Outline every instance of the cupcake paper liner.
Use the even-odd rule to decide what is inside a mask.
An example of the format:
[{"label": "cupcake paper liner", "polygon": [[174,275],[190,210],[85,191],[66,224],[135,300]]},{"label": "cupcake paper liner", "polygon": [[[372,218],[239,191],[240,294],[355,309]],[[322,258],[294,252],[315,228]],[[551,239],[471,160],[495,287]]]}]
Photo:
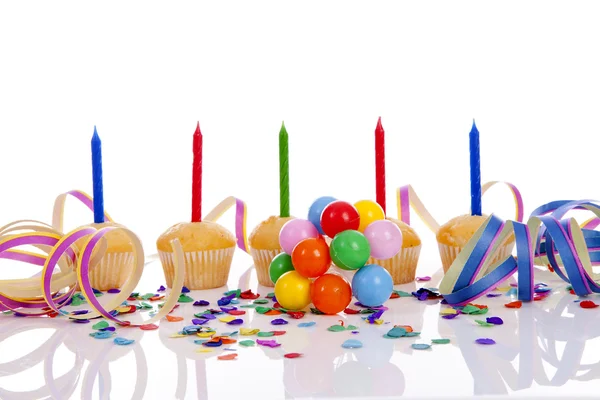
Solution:
[{"label": "cupcake paper liner", "polygon": [[[463,247],[448,246],[444,244],[438,243],[439,250],[441,259],[443,266],[444,273],[446,273],[460,252],[462,251]],[[492,259],[492,263],[493,263],[501,259],[505,259],[512,253],[514,246],[514,242],[501,246]]]},{"label": "cupcake paper liner", "polygon": [[422,245],[412,247],[402,248],[400,252],[390,259],[384,260],[377,259],[370,257],[366,264],[376,264],[382,266],[389,272],[392,277],[394,285],[409,283],[414,281],[416,276],[416,270]]},{"label": "cupcake paper liner", "polygon": [[[235,247],[235,246],[224,249],[199,251],[195,252],[184,252],[184,286],[192,290],[201,290],[221,287],[227,284]],[[175,270],[174,265],[174,256],[172,252],[163,252],[159,251],[159,255],[164,271],[167,286],[171,288],[173,283]]]},{"label": "cupcake paper liner", "polygon": [[107,252],[102,258],[99,264],[89,270],[89,277],[91,286],[96,289],[103,291],[115,288],[120,289],[131,275],[134,267],[134,252]]},{"label": "cupcake paper liner", "polygon": [[274,257],[281,253],[283,251],[282,249],[270,250],[258,250],[251,247],[251,255],[253,259],[256,271],[259,284],[266,287],[274,287],[274,285],[270,278],[269,271],[270,264]]}]

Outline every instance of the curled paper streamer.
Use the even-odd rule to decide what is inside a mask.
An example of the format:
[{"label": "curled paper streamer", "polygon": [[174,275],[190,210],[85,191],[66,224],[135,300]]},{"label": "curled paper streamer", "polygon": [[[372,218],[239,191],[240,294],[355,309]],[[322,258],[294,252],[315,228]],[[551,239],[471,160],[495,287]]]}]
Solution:
[{"label": "curled paper streamer", "polygon": [[[397,189],[397,199],[398,219],[409,225],[411,216],[410,211],[411,207],[432,232],[437,233],[440,227],[440,225],[426,208],[410,184]],[[497,184],[503,184],[507,186],[512,193],[515,206],[515,220],[519,222],[523,222],[523,204],[522,197],[519,190],[512,184],[507,182],[491,181],[486,183],[482,187],[482,195],[484,195],[489,189]]]},{"label": "curled paper streamer", "polygon": [[[600,217],[600,206],[594,200],[552,202],[536,209],[526,224],[514,221],[505,222],[493,215],[489,217],[467,244],[446,273],[439,288],[447,302],[452,305],[463,305],[491,291],[513,274],[518,271],[518,299],[522,301],[533,301],[534,287],[533,283],[534,269],[534,259],[544,257],[554,272],[562,279],[571,285],[576,295],[585,296],[594,293],[600,293],[600,286],[596,282],[600,276],[592,271],[593,260],[598,260],[600,233],[581,227],[574,218],[561,219],[569,210],[584,209],[593,212],[596,218]],[[494,255],[502,244],[512,233],[515,237],[517,257],[511,255],[503,260],[491,264]]]},{"label": "curled paper streamer", "polygon": [[212,211],[208,213],[204,219],[206,221],[215,222],[226,212],[235,205],[236,214],[235,225],[235,233],[238,247],[245,252],[248,253],[249,249],[246,226],[247,212],[247,208],[245,202],[232,196],[230,196],[219,203]]}]

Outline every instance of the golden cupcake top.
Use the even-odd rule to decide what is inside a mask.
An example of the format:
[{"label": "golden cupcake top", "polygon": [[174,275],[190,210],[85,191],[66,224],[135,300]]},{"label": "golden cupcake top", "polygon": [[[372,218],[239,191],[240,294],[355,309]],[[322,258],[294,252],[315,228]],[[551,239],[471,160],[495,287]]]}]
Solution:
[{"label": "golden cupcake top", "polygon": [[[116,253],[123,252],[133,252],[134,250],[129,236],[122,230],[112,230],[102,237],[107,240],[107,247],[106,252]],[[121,225],[113,222],[106,222],[102,223],[93,223],[85,226],[93,227],[99,230],[106,227],[116,227],[125,228]],[[82,240],[77,242],[78,245],[83,245]]]},{"label": "golden cupcake top", "polygon": [[279,242],[279,234],[283,225],[295,217],[287,217],[271,216],[266,220],[257,225],[249,236],[249,246],[258,250],[276,250],[281,249]]},{"label": "golden cupcake top", "polygon": [[442,244],[455,247],[464,247],[474,234],[486,220],[489,216],[476,216],[467,214],[456,217],[452,219],[445,224],[441,226],[437,233],[437,241]]},{"label": "golden cupcake top", "polygon": [[214,222],[203,221],[201,222],[195,222],[179,223],[171,227],[160,236],[157,241],[157,247],[159,251],[168,252],[172,251],[171,241],[176,238],[180,241],[184,252],[191,252],[209,250],[215,250],[229,248],[235,246],[235,238],[232,233],[222,226]]},{"label": "golden cupcake top", "polygon": [[400,220],[388,217],[389,218],[385,218],[397,225],[400,229],[402,234],[402,248],[407,248],[419,246],[421,244],[421,240],[416,232],[412,227]]}]

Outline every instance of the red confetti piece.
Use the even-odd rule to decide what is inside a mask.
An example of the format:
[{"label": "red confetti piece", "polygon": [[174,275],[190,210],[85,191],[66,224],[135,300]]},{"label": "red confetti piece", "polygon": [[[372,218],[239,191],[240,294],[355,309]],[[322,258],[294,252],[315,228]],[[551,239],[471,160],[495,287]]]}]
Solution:
[{"label": "red confetti piece", "polygon": [[487,309],[488,307],[487,305],[471,304],[472,305],[480,309]]},{"label": "red confetti piece", "polygon": [[287,331],[271,331],[273,334],[273,336],[281,336],[287,333],[285,332]]},{"label": "red confetti piece", "polygon": [[177,322],[185,320],[183,319],[185,318],[178,316],[174,316],[168,315],[165,317],[168,322]]},{"label": "red confetti piece", "polygon": [[236,353],[232,353],[224,355],[223,355],[216,357],[220,360],[234,360],[237,358],[238,354]]},{"label": "red confetti piece", "polygon": [[345,314],[351,314],[349,315],[355,314],[359,314],[360,311],[358,310],[352,309],[350,308],[346,308],[344,311]]},{"label": "red confetti piece", "polygon": [[231,310],[227,313],[230,315],[232,315],[237,316],[246,314],[246,311],[242,310]]},{"label": "red confetti piece", "polygon": [[58,315],[58,313],[54,311],[48,313],[48,317],[53,318],[57,317]]},{"label": "red confetti piece", "polygon": [[288,353],[284,355],[285,358],[292,359],[301,357],[304,354],[300,353]]},{"label": "red confetti piece", "polygon": [[138,299],[134,297],[129,297],[128,296],[127,301],[135,301]]},{"label": "red confetti piece", "polygon": [[506,304],[504,306],[508,308],[521,308],[522,304],[522,302],[520,301],[514,301]]},{"label": "red confetti piece", "polygon": [[547,266],[549,271],[552,272],[554,272],[554,268],[549,264]]},{"label": "red confetti piece", "polygon": [[298,311],[288,311],[287,314],[291,317],[295,319],[300,319],[304,317],[304,312]]},{"label": "red confetti piece", "polygon": [[275,303],[274,303],[273,307],[276,308],[282,308],[280,304],[277,302]]},{"label": "red confetti piece", "polygon": [[575,291],[572,289],[570,289],[569,292],[570,294],[575,295]]},{"label": "red confetti piece", "polygon": [[134,305],[128,305],[129,309],[127,311],[119,312],[119,314],[126,314],[135,313],[137,311],[137,307]]},{"label": "red confetti piece", "polygon": [[392,292],[391,297],[390,295],[390,299],[395,299],[400,297],[399,294],[395,293],[397,292]]},{"label": "red confetti piece", "polygon": [[140,328],[142,330],[154,330],[158,329],[158,326],[154,324],[144,324],[146,325],[141,325]]},{"label": "red confetti piece", "polygon": [[263,315],[278,315],[282,314],[282,312],[278,310],[270,310]]},{"label": "red confetti piece", "polygon": [[240,297],[241,299],[245,299],[252,300],[257,299],[261,296],[258,294],[254,294],[251,290],[247,290],[243,292],[241,292]]},{"label": "red confetti piece", "polygon": [[580,302],[580,307],[583,308],[589,309],[590,308],[595,308],[599,306],[599,305],[589,300],[585,300]]}]

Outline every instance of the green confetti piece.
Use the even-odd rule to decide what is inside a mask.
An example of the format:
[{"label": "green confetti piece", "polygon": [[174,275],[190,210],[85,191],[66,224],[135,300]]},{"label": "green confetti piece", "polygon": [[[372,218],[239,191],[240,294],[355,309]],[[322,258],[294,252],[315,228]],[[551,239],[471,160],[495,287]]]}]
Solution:
[{"label": "green confetti piece", "polygon": [[348,325],[346,328],[346,330],[355,331],[353,330],[358,330],[358,327],[357,327],[353,325]]},{"label": "green confetti piece", "polygon": [[257,299],[255,300],[254,300],[253,304],[268,304],[269,302],[269,300],[265,299]]},{"label": "green confetti piece", "polygon": [[370,309],[363,309],[361,310],[360,310],[359,314],[371,314],[376,312],[376,310]]},{"label": "green confetti piece", "polygon": [[333,332],[339,332],[344,331],[347,329],[343,326],[339,325],[333,325],[329,327],[328,326],[327,330]]},{"label": "green confetti piece", "polygon": [[255,342],[252,340],[243,340],[239,342],[238,341],[239,345],[246,347],[250,347],[255,345]]},{"label": "green confetti piece", "polygon": [[387,339],[397,339],[397,337],[393,337],[388,335],[389,334],[384,334],[383,337]]},{"label": "green confetti piece", "polygon": [[150,304],[146,302],[141,302],[141,308],[144,309],[153,309],[153,306]]},{"label": "green confetti piece", "polygon": [[97,330],[103,329],[108,327],[109,325],[107,321],[100,321],[92,326],[92,329]]},{"label": "green confetti piece", "polygon": [[407,330],[401,327],[393,327],[386,335],[393,338],[405,337],[408,332],[407,331]]},{"label": "green confetti piece", "polygon": [[310,308],[311,313],[317,315],[323,315],[325,314],[316,308]]},{"label": "green confetti piece", "polygon": [[158,306],[159,309],[162,309],[165,303],[163,302],[164,303],[159,303]]},{"label": "green confetti piece", "polygon": [[432,345],[421,343],[415,343],[411,345],[412,348],[416,350],[426,350],[432,347],[430,346]]},{"label": "green confetti piece", "polygon": [[243,305],[240,305],[240,308],[255,308],[256,306],[256,304],[247,304]]},{"label": "green confetti piece", "polygon": [[187,295],[182,293],[179,297],[178,302],[183,303],[187,303],[194,302],[194,299]]},{"label": "green confetti piece", "polygon": [[13,314],[13,311],[9,310],[5,311],[3,311],[2,314],[5,315],[9,315]]},{"label": "green confetti piece", "polygon": [[265,307],[259,306],[255,308],[256,312],[260,314],[264,314],[272,309],[269,307]]},{"label": "green confetti piece", "polygon": [[269,293],[265,296],[268,298],[272,298],[275,297],[275,293],[273,292]]},{"label": "green confetti piece", "polygon": [[102,292],[96,292],[94,293],[95,297],[100,297],[104,295]]},{"label": "green confetti piece", "polygon": [[414,337],[419,336],[421,332],[407,332],[405,335],[405,337]]},{"label": "green confetti piece", "polygon": [[260,331],[262,332],[258,332],[257,335],[259,337],[269,337],[274,336],[274,332],[266,332]]},{"label": "green confetti piece", "polygon": [[486,322],[487,321],[479,320],[475,320],[476,323],[481,326],[486,327],[490,327],[494,326],[494,324]]},{"label": "green confetti piece", "polygon": [[480,310],[479,308],[469,304],[465,306],[464,306],[462,310],[463,313],[471,315],[471,314],[475,314],[476,312]]},{"label": "green confetti piece", "polygon": [[78,297],[73,297],[71,304],[71,306],[76,307],[81,305],[85,303],[85,300],[82,300]]},{"label": "green confetti piece", "polygon": [[488,308],[484,308],[482,309],[477,309],[479,310],[472,313],[470,314],[472,315],[483,315],[488,313],[489,309]]},{"label": "green confetti piece", "polygon": [[149,300],[151,298],[155,296],[154,293],[147,293],[142,296],[141,295],[141,299],[145,300]]},{"label": "green confetti piece", "polygon": [[442,339],[432,339],[432,343],[435,344],[446,344],[450,343],[450,339],[444,338]]},{"label": "green confetti piece", "polygon": [[412,294],[404,291],[398,290],[394,290],[393,292],[400,297],[412,297]]},{"label": "green confetti piece", "polygon": [[139,292],[132,292],[129,297],[134,298],[140,297],[139,296]]},{"label": "green confetti piece", "polygon": [[233,294],[235,294],[235,297],[238,298],[240,297],[241,293],[241,289],[237,289],[235,290],[231,290],[224,293],[224,296],[229,296]]}]

